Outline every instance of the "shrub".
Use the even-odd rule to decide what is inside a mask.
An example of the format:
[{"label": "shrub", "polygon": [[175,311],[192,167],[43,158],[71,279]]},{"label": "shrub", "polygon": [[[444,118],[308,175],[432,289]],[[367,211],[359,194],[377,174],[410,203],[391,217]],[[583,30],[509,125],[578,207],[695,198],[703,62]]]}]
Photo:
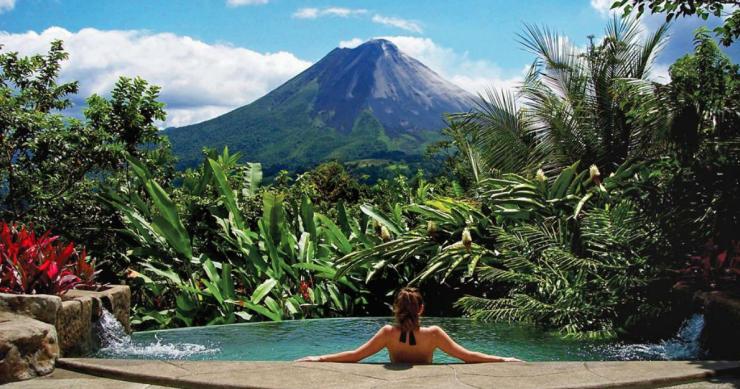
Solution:
[{"label": "shrub", "polygon": [[61,295],[70,289],[85,285],[90,286],[93,282],[96,274],[93,263],[88,263],[85,249],[78,251],[72,243],[65,245],[58,241],[59,236],[52,236],[49,231],[40,236],[25,226],[12,225],[2,222],[0,226],[0,292],[20,294],[52,294]]}]

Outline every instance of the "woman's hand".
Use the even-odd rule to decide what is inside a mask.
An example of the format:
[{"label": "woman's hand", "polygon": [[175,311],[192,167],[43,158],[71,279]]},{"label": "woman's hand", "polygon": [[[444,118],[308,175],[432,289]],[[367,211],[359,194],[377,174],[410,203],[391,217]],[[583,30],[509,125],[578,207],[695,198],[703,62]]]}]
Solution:
[{"label": "woman's hand", "polygon": [[510,357],[505,357],[504,359],[503,357],[503,362],[523,362],[525,361],[516,358]]},{"label": "woman's hand", "polygon": [[308,356],[295,360],[295,362],[321,362],[321,357],[319,356]]}]

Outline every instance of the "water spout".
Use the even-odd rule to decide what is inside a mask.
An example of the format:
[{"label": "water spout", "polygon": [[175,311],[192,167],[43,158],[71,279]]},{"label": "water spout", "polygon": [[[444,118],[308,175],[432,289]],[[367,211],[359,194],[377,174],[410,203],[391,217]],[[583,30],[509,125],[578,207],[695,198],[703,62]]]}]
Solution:
[{"label": "water spout", "polygon": [[684,322],[675,337],[658,343],[649,343],[624,345],[612,348],[611,353],[615,359],[620,360],[693,360],[701,358],[704,351],[701,349],[700,340],[701,334],[704,327],[704,316],[700,314],[695,314]]},{"label": "water spout", "polygon": [[197,355],[217,354],[221,350],[197,344],[185,343],[174,344],[170,343],[163,343],[155,337],[156,342],[146,343],[135,343],[112,313],[104,309],[94,327],[100,347],[95,356],[107,358],[128,358],[153,359],[185,359]]}]

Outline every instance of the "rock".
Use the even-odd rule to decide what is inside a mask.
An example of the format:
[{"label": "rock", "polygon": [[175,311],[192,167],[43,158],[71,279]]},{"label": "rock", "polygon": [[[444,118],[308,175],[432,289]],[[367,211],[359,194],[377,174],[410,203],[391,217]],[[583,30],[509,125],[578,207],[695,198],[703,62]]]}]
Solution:
[{"label": "rock", "polygon": [[129,286],[125,285],[115,285],[108,290],[103,299],[103,304],[117,319],[123,326],[127,333],[131,334],[130,321],[130,305],[131,295]]},{"label": "rock", "polygon": [[[48,295],[26,295],[0,294],[0,313],[7,312],[7,314],[28,316],[29,320],[35,319],[55,327],[54,336],[54,343],[57,348],[56,355],[67,357],[87,355],[94,351],[96,344],[93,334],[93,323],[99,318],[103,307],[111,312],[123,326],[126,331],[130,333],[130,288],[125,285],[104,286],[99,290],[70,290],[61,297]],[[6,354],[0,351],[0,357]]]},{"label": "rock", "polygon": [[92,320],[94,320],[93,311],[93,298],[86,296],[80,296],[62,303],[62,307],[57,316],[56,326],[61,353],[63,357],[84,356],[93,351],[93,347]]},{"label": "rock", "polygon": [[702,332],[701,341],[703,349],[707,351],[710,358],[715,359],[740,360],[740,298],[731,296],[721,292],[715,291],[699,294],[704,303],[705,326]]},{"label": "rock", "polygon": [[62,305],[62,301],[60,297],[51,295],[21,295],[0,293],[0,312],[5,311],[27,316],[43,322],[54,325],[56,322],[56,316]]},{"label": "rock", "polygon": [[0,311],[0,384],[12,381],[24,380],[51,373],[59,356],[59,345],[57,341],[57,334],[53,325],[28,317]]},{"label": "rock", "polygon": [[[92,298],[100,302],[101,306],[111,312],[123,326],[127,333],[131,333],[130,326],[130,297],[131,299],[130,288],[126,285],[113,285],[104,287],[104,289],[98,291],[86,290],[70,290],[65,295],[65,299],[81,297],[86,296]],[[94,301],[93,310],[93,314],[96,319],[99,315],[98,309]]]}]

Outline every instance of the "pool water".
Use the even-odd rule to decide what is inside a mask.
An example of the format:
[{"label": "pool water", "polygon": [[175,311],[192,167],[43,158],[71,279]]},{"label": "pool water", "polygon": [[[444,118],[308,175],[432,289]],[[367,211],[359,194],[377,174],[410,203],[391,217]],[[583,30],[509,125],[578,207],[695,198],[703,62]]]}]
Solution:
[{"label": "pool water", "polygon": [[[107,313],[98,325],[104,348],[93,356],[107,358],[269,361],[290,361],[305,356],[332,353],[356,348],[372,336],[383,325],[391,323],[391,318],[345,318],[252,323],[143,332],[138,332],[129,337],[124,334],[120,325]],[[512,356],[529,361],[616,360],[641,359],[694,359],[698,357],[698,338],[693,335],[703,324],[703,318],[698,316],[688,322],[676,338],[659,344],[629,345],[599,341],[564,339],[529,326],[516,324],[486,323],[460,318],[424,318],[421,325],[440,325],[459,343],[470,349],[500,356]],[[363,361],[368,362],[389,362],[387,351],[383,351]],[[434,356],[434,362],[460,362],[438,350]]]}]

